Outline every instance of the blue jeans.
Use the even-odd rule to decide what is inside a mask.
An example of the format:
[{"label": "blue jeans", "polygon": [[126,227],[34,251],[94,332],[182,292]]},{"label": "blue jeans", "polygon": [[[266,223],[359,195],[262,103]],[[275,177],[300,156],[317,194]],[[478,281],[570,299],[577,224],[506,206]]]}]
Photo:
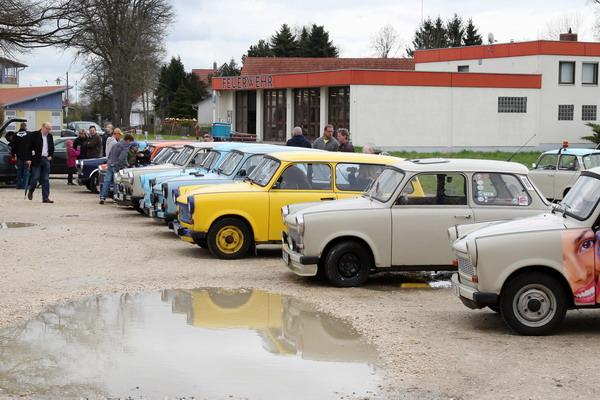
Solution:
[{"label": "blue jeans", "polygon": [[111,186],[114,179],[114,173],[118,172],[118,169],[114,167],[116,166],[113,164],[109,164],[105,174],[103,183],[100,194],[100,198],[101,200],[105,200],[108,196],[109,191],[110,187]]},{"label": "blue jeans", "polygon": [[30,172],[25,160],[17,160],[16,167],[16,189],[25,189],[28,184]]},{"label": "blue jeans", "polygon": [[50,162],[47,158],[41,157],[40,165],[36,166],[32,166],[31,179],[29,189],[32,193],[37,186],[38,181],[42,184],[42,199],[45,200],[49,199],[50,186],[49,183],[50,166]]}]

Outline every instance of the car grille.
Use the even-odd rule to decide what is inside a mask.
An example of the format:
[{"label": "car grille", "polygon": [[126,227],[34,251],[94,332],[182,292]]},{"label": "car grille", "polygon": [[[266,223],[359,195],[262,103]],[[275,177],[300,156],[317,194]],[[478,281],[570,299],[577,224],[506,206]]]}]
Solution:
[{"label": "car grille", "polygon": [[185,204],[178,204],[178,214],[181,221],[187,222],[191,222],[191,215],[190,215],[188,206]]},{"label": "car grille", "polygon": [[473,276],[475,273],[474,268],[470,260],[460,257],[458,259],[458,267],[460,272],[464,274],[469,276]]}]

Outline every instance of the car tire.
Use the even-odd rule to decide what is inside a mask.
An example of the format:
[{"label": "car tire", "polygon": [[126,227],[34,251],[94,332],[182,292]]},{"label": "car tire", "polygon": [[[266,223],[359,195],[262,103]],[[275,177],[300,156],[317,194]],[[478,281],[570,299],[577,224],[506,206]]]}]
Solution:
[{"label": "car tire", "polygon": [[98,193],[97,187],[98,185],[98,175],[96,174],[92,174],[90,177],[90,179],[88,185],[88,189],[93,193]]},{"label": "car tire", "polygon": [[560,282],[549,274],[540,272],[528,272],[517,276],[507,283],[500,296],[500,308],[502,317],[508,326],[518,334],[530,336],[545,335],[551,332],[560,325],[567,311],[567,295]]},{"label": "car tire", "polygon": [[139,213],[145,216],[146,215],[143,208],[142,208],[138,205],[134,205],[133,208]]},{"label": "car tire", "polygon": [[197,239],[195,243],[201,248],[206,249],[207,249],[207,239]]},{"label": "car tire", "polygon": [[498,306],[488,306],[489,309],[494,312],[498,314],[502,313],[501,312],[500,307]]},{"label": "car tire", "polygon": [[369,276],[371,264],[371,257],[369,252],[365,246],[360,243],[353,241],[345,241],[335,245],[330,249],[325,257],[324,264],[324,272],[325,276],[330,283],[337,287],[351,287],[360,286],[365,283]]},{"label": "car tire", "polygon": [[237,259],[242,258],[249,253],[253,241],[251,232],[247,225],[239,219],[233,218],[223,218],[213,224],[209,230],[207,238],[207,245],[210,252],[216,257],[222,259]]}]

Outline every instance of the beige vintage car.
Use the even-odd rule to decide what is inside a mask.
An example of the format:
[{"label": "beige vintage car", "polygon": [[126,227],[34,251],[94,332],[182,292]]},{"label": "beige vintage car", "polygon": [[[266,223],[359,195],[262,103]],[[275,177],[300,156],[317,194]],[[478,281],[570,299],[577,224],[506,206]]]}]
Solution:
[{"label": "beige vintage car", "polygon": [[292,271],[301,276],[324,276],[333,285],[342,287],[363,285],[370,273],[384,271],[430,271],[455,270],[454,257],[448,245],[447,229],[457,224],[474,223],[530,216],[549,210],[551,206],[529,180],[527,168],[521,164],[498,161],[462,159],[423,159],[401,161],[385,169],[362,197],[327,202],[308,206],[300,204],[284,207],[282,211],[286,228],[283,233],[283,260]]},{"label": "beige vintage car", "polygon": [[582,172],[580,177],[561,203],[554,205],[551,212],[517,220],[476,225],[458,226],[449,230],[450,238],[460,237],[451,245],[458,260],[459,270],[452,278],[452,287],[465,305],[471,308],[488,307],[500,313],[508,326],[518,333],[525,335],[542,335],[550,332],[558,326],[569,308],[596,308],[600,303],[600,242],[598,238],[600,215],[600,167]]}]

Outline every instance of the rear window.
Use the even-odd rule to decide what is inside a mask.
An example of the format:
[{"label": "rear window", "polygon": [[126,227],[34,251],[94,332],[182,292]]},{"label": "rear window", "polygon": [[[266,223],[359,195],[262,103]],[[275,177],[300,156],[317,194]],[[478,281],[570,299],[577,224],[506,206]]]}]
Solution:
[{"label": "rear window", "polygon": [[380,174],[385,168],[381,165],[350,163],[341,163],[336,165],[336,189],[344,191],[351,191],[364,192],[370,185]]},{"label": "rear window", "polygon": [[472,183],[473,200],[476,204],[483,205],[510,206],[528,206],[531,202],[531,197],[522,183],[516,176],[510,174],[490,173],[481,172],[473,174]]}]

